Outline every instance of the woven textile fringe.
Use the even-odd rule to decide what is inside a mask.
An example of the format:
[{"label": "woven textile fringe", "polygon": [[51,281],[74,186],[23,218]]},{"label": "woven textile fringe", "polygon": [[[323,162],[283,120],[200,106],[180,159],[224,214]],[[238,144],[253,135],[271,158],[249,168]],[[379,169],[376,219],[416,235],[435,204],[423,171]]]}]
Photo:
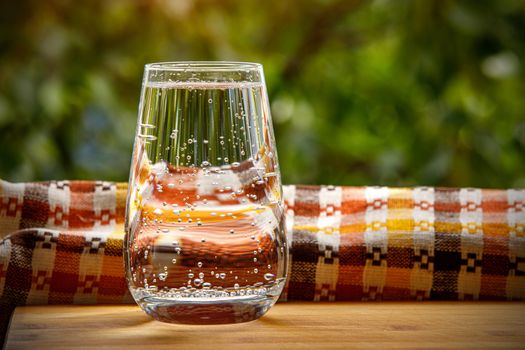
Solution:
[{"label": "woven textile fringe", "polygon": [[[493,190],[419,187],[414,188],[308,186],[284,186],[288,233],[291,244],[290,278],[281,300],[333,301],[338,300],[525,300],[525,189]],[[58,181],[18,184],[0,181],[0,312],[5,322],[7,311],[18,305],[35,304],[59,304],[132,303],[125,281],[122,258],[123,221],[127,184],[98,181]]]}]

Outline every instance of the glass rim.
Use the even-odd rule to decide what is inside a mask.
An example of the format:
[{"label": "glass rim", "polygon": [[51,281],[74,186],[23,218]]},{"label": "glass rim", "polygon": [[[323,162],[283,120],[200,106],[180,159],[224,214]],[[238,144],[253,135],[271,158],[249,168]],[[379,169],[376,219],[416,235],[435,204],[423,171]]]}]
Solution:
[{"label": "glass rim", "polygon": [[168,61],[164,62],[157,62],[145,64],[145,71],[160,71],[183,72],[195,72],[218,71],[231,72],[251,70],[262,70],[262,64],[253,62],[231,61]]}]

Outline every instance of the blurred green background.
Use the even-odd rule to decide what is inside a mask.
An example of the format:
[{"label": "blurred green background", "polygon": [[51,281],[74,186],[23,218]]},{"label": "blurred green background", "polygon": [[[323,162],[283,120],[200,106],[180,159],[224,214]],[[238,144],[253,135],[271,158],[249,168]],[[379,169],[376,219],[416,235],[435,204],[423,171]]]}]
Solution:
[{"label": "blurred green background", "polygon": [[60,1],[21,0],[0,2],[0,178],[12,181],[56,179],[102,179],[127,181],[143,67],[148,62],[179,60],[236,60],[260,62],[264,65],[284,183],[474,186],[487,187],[525,187],[525,2],[505,0],[456,1],[436,0],[359,1],[355,0],[255,1],[206,0],[140,1],[106,0],[84,1]]}]

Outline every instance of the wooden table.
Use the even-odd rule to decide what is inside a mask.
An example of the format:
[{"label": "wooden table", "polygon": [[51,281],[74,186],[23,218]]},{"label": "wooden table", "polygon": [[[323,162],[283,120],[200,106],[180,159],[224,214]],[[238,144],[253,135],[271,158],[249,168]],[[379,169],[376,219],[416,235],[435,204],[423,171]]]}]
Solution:
[{"label": "wooden table", "polygon": [[428,302],[420,303],[383,302],[379,303],[287,303],[277,304],[267,315],[256,321],[242,324],[229,325],[197,326],[164,324],[151,319],[135,306],[46,306],[17,308],[13,317],[7,339],[7,349],[68,349],[74,347],[97,349],[159,349],[163,348],[180,349],[285,349],[414,348],[450,349],[525,348],[525,303]]}]

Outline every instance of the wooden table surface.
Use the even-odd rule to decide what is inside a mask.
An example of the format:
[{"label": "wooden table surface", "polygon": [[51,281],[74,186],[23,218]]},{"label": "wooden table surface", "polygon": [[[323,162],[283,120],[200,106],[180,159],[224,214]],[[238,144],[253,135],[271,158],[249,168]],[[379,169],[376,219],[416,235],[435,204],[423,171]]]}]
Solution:
[{"label": "wooden table surface", "polygon": [[179,349],[307,349],[392,348],[473,349],[496,348],[525,348],[525,303],[507,302],[496,303],[490,302],[421,302],[402,303],[396,302],[370,303],[311,303],[282,303],[275,306],[262,319],[244,324],[201,326],[165,324],[151,319],[135,306],[38,306],[17,308],[11,322],[7,340],[7,349],[68,349],[74,347],[100,349],[146,349],[150,350],[166,348]]}]

